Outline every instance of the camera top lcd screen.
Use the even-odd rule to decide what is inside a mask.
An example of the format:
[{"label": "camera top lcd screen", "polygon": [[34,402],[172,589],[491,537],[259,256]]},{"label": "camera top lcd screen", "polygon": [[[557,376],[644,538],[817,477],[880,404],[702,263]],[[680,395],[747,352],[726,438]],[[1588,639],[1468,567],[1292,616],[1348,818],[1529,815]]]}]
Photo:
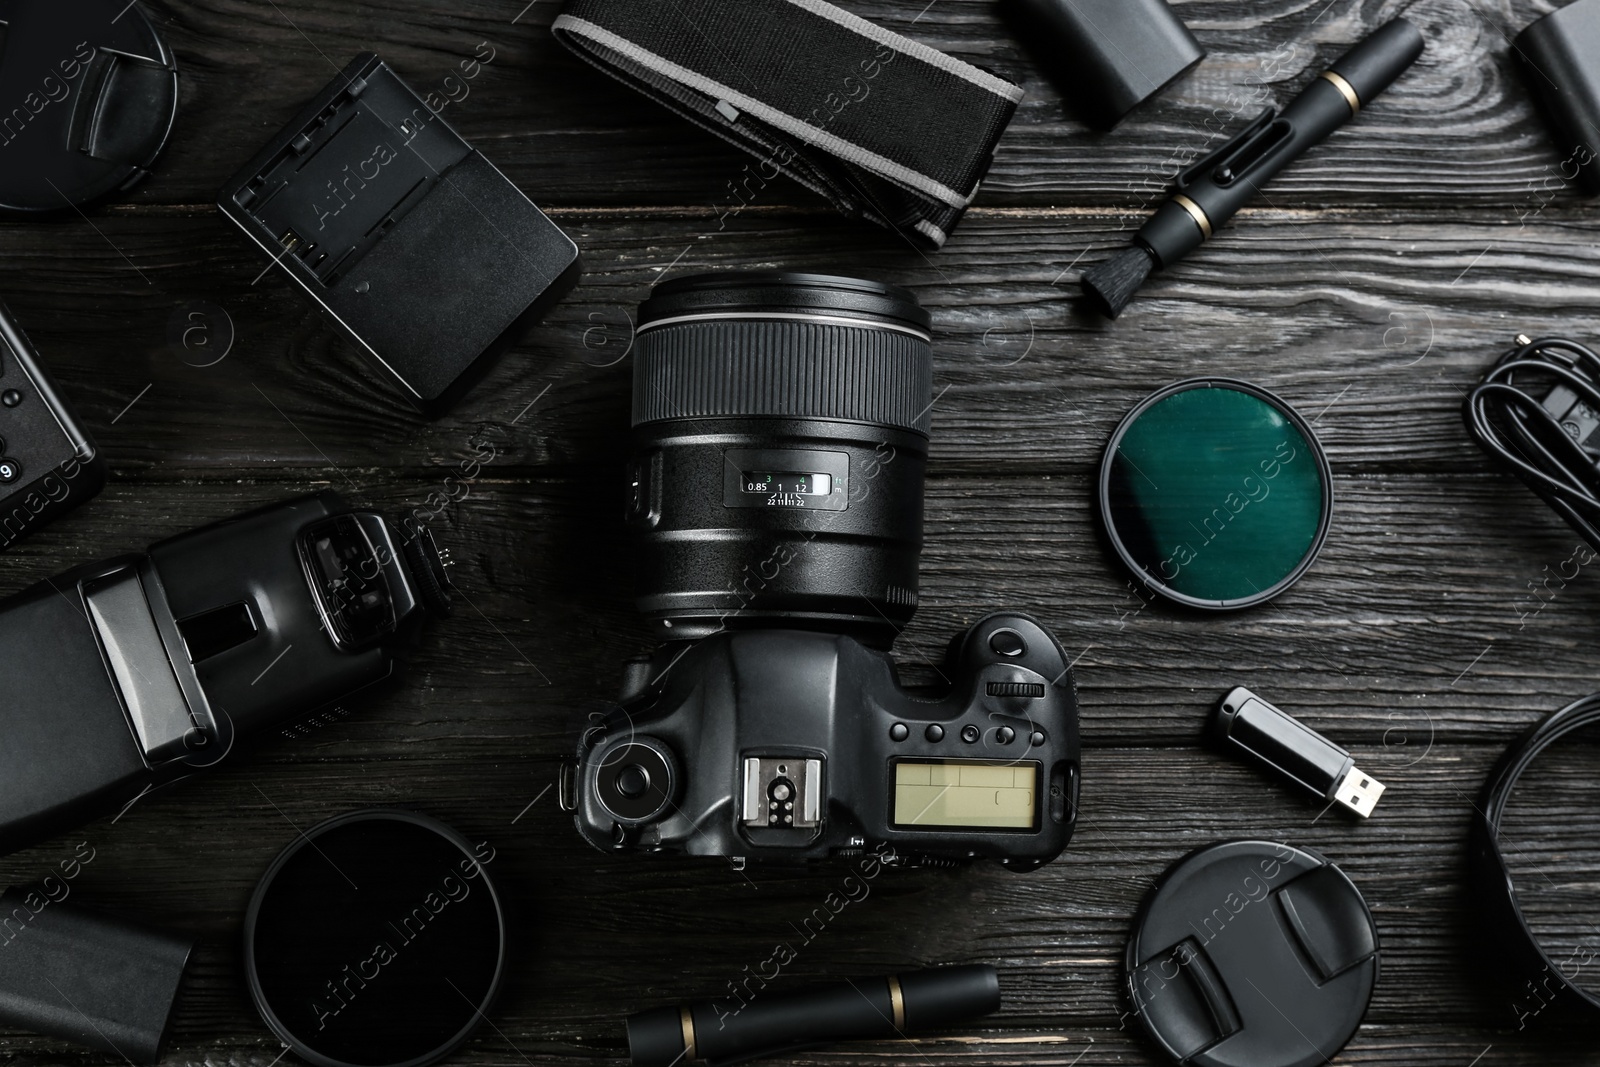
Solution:
[{"label": "camera top lcd screen", "polygon": [[1038,828],[1038,794],[1039,764],[1033,760],[1016,763],[984,761],[900,760],[893,765],[892,823],[896,828],[923,829],[941,828],[1031,830]]}]

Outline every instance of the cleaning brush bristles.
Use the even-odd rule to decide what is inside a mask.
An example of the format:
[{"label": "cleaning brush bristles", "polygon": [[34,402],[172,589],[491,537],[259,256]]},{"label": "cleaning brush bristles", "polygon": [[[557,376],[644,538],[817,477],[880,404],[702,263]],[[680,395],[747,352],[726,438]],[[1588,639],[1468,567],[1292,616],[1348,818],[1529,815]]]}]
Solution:
[{"label": "cleaning brush bristles", "polygon": [[1085,272],[1081,281],[1084,292],[1094,306],[1107,317],[1115,319],[1127,305],[1155,267],[1154,256],[1142,245],[1136,244]]}]

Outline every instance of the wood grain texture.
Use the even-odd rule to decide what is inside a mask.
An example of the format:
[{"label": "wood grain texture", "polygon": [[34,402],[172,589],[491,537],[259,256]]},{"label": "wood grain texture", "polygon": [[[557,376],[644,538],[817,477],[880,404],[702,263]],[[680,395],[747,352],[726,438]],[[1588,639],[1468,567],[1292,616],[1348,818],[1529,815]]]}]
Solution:
[{"label": "wood grain texture", "polygon": [[[1553,5],[1546,0],[1426,0],[1410,5],[1389,0],[1262,0],[1244,7],[1233,0],[1182,0],[1174,5],[1210,55],[1194,73],[1109,134],[1092,131],[1072,120],[1073,109],[1036,57],[1020,44],[991,0],[872,0],[853,9],[889,28],[1011,77],[1028,92],[985,185],[983,205],[1086,205],[1132,213],[1159,193],[1178,161],[1300,87],[1371,28],[1404,10],[1428,32],[1429,50],[1417,67],[1330,145],[1275,184],[1271,197],[1280,206],[1316,209],[1337,203],[1366,205],[1466,202],[1480,209],[1514,209],[1555,176],[1565,155],[1548,141],[1512,56],[1510,37]],[[154,0],[146,6],[176,51],[185,76],[178,133],[154,178],[131,197],[138,205],[210,203],[224,180],[358,51],[377,50],[420,89],[456,96],[444,115],[538,201],[550,205],[719,204],[742,174],[746,159],[721,141],[648,104],[563,50],[547,33],[558,6],[545,0],[530,7],[507,0],[456,0],[448,5],[300,0]],[[444,83],[485,42],[494,59],[460,89]],[[819,201],[796,186],[773,184],[762,203],[816,205]]]},{"label": "wood grain texture", "polygon": [[[1383,0],[1181,0],[1175,5],[1211,54],[1195,73],[1109,134],[1088,132],[988,0],[845,0],[852,11],[1015,78],[1029,91],[976,205],[945,251],[929,257],[779,181],[725,216],[745,158],[590,70],[550,40],[556,3],[515,0],[149,0],[184,70],[178,130],[151,178],[123,199],[59,221],[0,224],[0,289],[113,464],[102,497],[7,552],[0,593],[246,508],[326,486],[393,512],[424,506],[487,444],[495,457],[441,515],[464,608],[429,633],[404,686],[291,735],[266,738],[229,771],[201,778],[73,835],[0,860],[0,883],[25,881],[90,841],[79,899],[203,935],[166,1063],[269,1067],[283,1051],[256,1018],[239,978],[238,927],[253,883],[298,827],[368,804],[414,805],[496,845],[520,913],[516,976],[493,1020],[454,1063],[621,1064],[626,1011],[717,992],[768,955],[845,875],[840,870],[732,872],[724,863],[613,860],[583,845],[547,791],[574,730],[614,692],[622,660],[648,646],[629,599],[630,554],[619,517],[634,309],[655,281],[699,270],[770,266],[861,273],[911,286],[935,315],[937,385],[920,611],[896,646],[908,682],[927,683],[950,634],[1000,606],[1037,614],[1078,658],[1085,768],[1082,828],[1062,860],[1026,877],[987,869],[887,874],[799,952],[783,983],[949,962],[995,962],[1007,993],[1001,1014],[956,1034],[798,1054],[789,1064],[1125,1065],[1162,1062],[1126,1011],[1119,965],[1129,921],[1156,876],[1187,849],[1222,837],[1257,836],[1319,849],[1349,871],[1372,905],[1385,946],[1384,971],[1367,1021],[1337,1063],[1455,1067],[1592,1062],[1592,1037],[1518,1032],[1514,1010],[1483,979],[1482,938],[1461,886],[1466,826],[1481,780],[1504,745],[1541,715],[1596,687],[1600,587],[1588,568],[1562,581],[1578,541],[1516,482],[1491,470],[1461,429],[1462,394],[1517,332],[1600,338],[1600,221],[1570,186],[1512,59],[1508,37],[1554,5],[1542,0],[1422,0],[1408,9],[1429,34],[1428,55],[1378,103],[1280,180],[1202,252],[1154,279],[1114,325],[1083,309],[1076,278],[1122,245],[1178,161],[1277,98],[1404,5]],[[445,116],[574,235],[586,256],[583,282],[450,416],[421,420],[210,206],[221,183],[359,50],[375,49],[424,91],[438,86],[486,41],[495,55]],[[1326,550],[1302,583],[1271,605],[1232,617],[1192,618],[1140,600],[1097,533],[1089,501],[1102,446],[1124,411],[1153,388],[1200,373],[1244,377],[1281,393],[1312,419],[1335,468],[1336,513]],[[1217,696],[1245,683],[1342,744],[1390,788],[1374,819],[1358,825],[1203,747],[1200,727]],[[1567,751],[1512,811],[1533,910],[1554,945],[1582,944],[1595,919],[1593,748]],[[169,343],[174,318],[199,299],[225,310],[237,339],[214,367]],[[114,1061],[11,1030],[0,1034],[0,1062],[17,1067]]]},{"label": "wood grain texture", "polygon": [[[896,244],[892,236],[825,215],[743,217],[722,231],[708,211],[689,218],[575,209],[557,215],[584,248],[587,270],[579,287],[448,417],[431,423],[403,409],[398,397],[282,277],[270,273],[219,215],[113,214],[94,222],[6,225],[0,291],[72,392],[76,407],[130,474],[270,467],[262,460],[354,468],[449,465],[481,438],[496,446],[495,471],[561,471],[623,452],[615,429],[626,419],[633,313],[660,277],[749,265],[837,271],[843,265],[915,288],[937,324],[934,473],[1035,475],[1090,464],[1126,408],[1158,385],[1201,373],[1248,377],[1307,410],[1341,471],[1482,471],[1483,463],[1461,434],[1460,405],[1467,389],[1518,332],[1593,337],[1600,329],[1600,223],[1581,210],[1554,211],[1524,226],[1482,221],[1481,213],[1444,208],[1383,222],[1360,210],[1304,214],[1252,209],[1196,256],[1156,276],[1116,323],[1101,321],[1082,306],[1072,265],[1108,256],[1127,236],[1113,218],[1022,209],[974,213],[945,252],[926,258]],[[196,299],[225,310],[238,334],[231,354],[213,367],[191,367],[167,340],[175,314]],[[994,448],[995,424],[1006,426],[1005,448]]]}]

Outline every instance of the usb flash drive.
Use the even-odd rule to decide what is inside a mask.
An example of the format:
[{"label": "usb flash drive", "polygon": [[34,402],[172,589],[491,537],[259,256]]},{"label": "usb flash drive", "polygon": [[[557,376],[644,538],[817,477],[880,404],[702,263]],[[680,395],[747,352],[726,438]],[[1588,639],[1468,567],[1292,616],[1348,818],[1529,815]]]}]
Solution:
[{"label": "usb flash drive", "polygon": [[1349,753],[1245,688],[1239,686],[1222,697],[1215,712],[1214,725],[1219,743],[1230,752],[1242,754],[1254,762],[1271,768],[1324,800],[1339,804],[1365,818],[1371,815],[1386,787],[1356,767]]}]

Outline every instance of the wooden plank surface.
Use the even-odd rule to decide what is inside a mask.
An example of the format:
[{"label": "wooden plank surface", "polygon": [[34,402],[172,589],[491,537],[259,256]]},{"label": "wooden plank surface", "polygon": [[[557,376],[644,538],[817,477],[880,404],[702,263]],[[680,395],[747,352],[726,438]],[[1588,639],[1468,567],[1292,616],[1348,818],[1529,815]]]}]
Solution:
[{"label": "wooden plank surface", "polygon": [[[745,158],[593,72],[550,40],[554,1],[154,0],[143,5],[177,50],[184,77],[176,136],[147,183],[84,217],[0,225],[0,290],[112,461],[103,496],[7,552],[0,592],[246,508],[326,486],[387,510],[419,507],[485,442],[496,456],[444,518],[466,609],[431,631],[404,687],[298,736],[268,739],[240,765],[0,863],[0,883],[25,881],[90,841],[80,898],[203,935],[167,1063],[267,1067],[283,1052],[255,1016],[239,978],[237,930],[251,885],[299,825],[372,803],[415,805],[497,845],[522,914],[516,977],[495,1017],[455,1063],[622,1063],[627,1011],[722,990],[834,887],[837,871],[731,870],[721,863],[617,861],[588,849],[547,793],[572,728],[613,693],[622,661],[649,643],[629,600],[628,548],[616,513],[626,442],[632,313],[653,282],[697,270],[771,266],[860,273],[912,286],[933,312],[938,342],[922,609],[896,646],[909,681],[924,681],[949,635],[990,610],[1015,606],[1047,621],[1078,660],[1085,767],[1082,829],[1064,858],[1029,876],[982,868],[887,875],[802,952],[785,982],[950,962],[994,962],[1007,992],[1001,1014],[956,1034],[798,1054],[789,1064],[1158,1064],[1162,1059],[1127,1015],[1119,969],[1128,923],[1155,876],[1195,844],[1249,835],[1314,847],[1340,863],[1367,895],[1384,938],[1384,970],[1367,1021],[1337,1063],[1455,1067],[1592,1062],[1582,1036],[1518,1033],[1514,1010],[1482,983],[1482,942],[1461,883],[1471,802],[1497,753],[1533,720],[1596,687],[1596,578],[1552,582],[1578,541],[1519,485],[1489,469],[1460,426],[1462,394],[1515,333],[1600,337],[1600,228],[1593,203],[1554,176],[1561,161],[1516,70],[1507,39],[1551,3],[1424,0],[1409,9],[1429,34],[1429,53],[1378,105],[1287,174],[1206,249],[1154,280],[1116,324],[1089,315],[1076,293],[1079,272],[1121,246],[1179,157],[1286,93],[1404,5],[1370,0],[1186,0],[1175,5],[1211,53],[1195,74],[1107,135],[1085,129],[986,0],[844,0],[850,10],[1015,78],[1029,91],[976,206],[944,252],[922,256],[888,234],[841,220],[802,189],[775,182],[735,218],[722,218]],[[352,55],[373,48],[426,90],[487,42],[495,56],[445,116],[558,220],[584,249],[584,281],[453,413],[432,423],[416,416],[211,207],[219,186]],[[1242,376],[1282,393],[1314,421],[1335,469],[1336,516],[1323,559],[1279,602],[1235,617],[1191,618],[1139,600],[1096,533],[1088,499],[1103,442],[1129,405],[1158,386],[1198,373]],[[1202,747],[1201,724],[1216,696],[1236,683],[1257,689],[1346,747],[1390,788],[1375,818],[1359,826]],[[1579,944],[1595,911],[1593,745],[1574,746],[1513,812],[1529,870],[1562,872],[1548,886],[1530,877],[1530,906],[1557,945]],[[172,321],[197,300],[224,310],[236,336],[227,358],[204,368],[168,343]],[[0,1060],[21,1067],[114,1061],[6,1030]]]}]

